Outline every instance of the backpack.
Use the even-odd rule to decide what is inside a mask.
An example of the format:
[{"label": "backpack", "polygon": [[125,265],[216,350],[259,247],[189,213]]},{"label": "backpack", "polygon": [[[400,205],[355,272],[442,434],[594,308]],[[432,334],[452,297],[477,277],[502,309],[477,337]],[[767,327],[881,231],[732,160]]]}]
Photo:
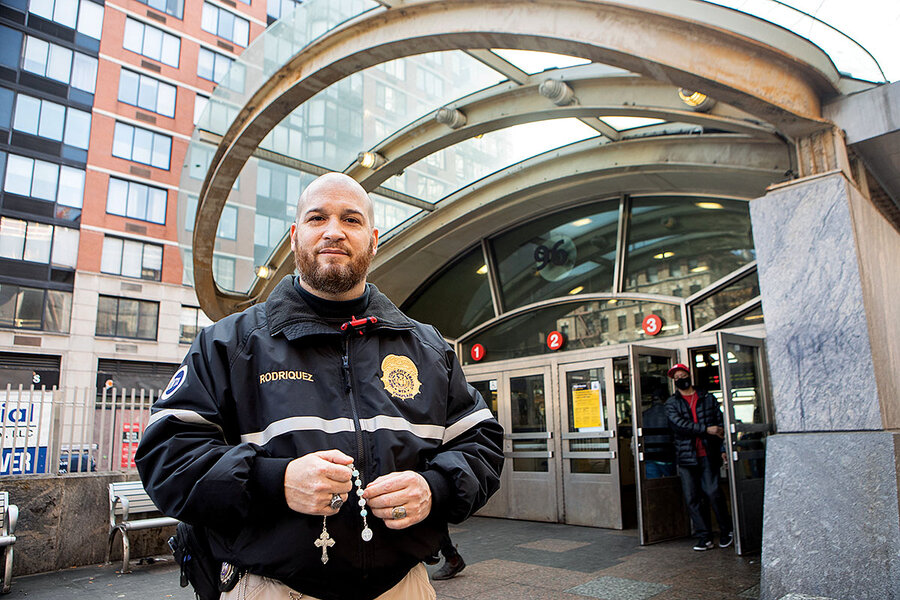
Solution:
[{"label": "backpack", "polygon": [[167,541],[180,568],[180,587],[191,585],[198,600],[219,600],[221,592],[231,590],[239,580],[242,573],[229,564],[216,560],[212,555],[206,533],[204,529],[180,521],[176,527],[176,533]]}]

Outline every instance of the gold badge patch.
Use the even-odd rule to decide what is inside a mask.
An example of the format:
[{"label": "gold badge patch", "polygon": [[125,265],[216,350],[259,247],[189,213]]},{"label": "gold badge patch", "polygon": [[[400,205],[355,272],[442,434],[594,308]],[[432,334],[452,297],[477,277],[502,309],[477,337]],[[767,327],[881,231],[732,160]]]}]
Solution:
[{"label": "gold badge patch", "polygon": [[421,384],[418,378],[418,369],[409,357],[390,354],[384,358],[381,365],[383,375],[381,379],[387,392],[391,395],[402,400],[410,400],[418,394]]}]

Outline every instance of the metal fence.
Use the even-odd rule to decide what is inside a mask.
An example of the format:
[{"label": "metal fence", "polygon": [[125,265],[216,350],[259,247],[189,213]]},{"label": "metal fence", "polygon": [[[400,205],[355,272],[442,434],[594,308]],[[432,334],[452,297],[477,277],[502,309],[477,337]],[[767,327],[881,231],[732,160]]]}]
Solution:
[{"label": "metal fence", "polygon": [[98,471],[131,472],[135,470],[134,453],[150,415],[150,408],[159,390],[105,388],[39,388],[7,385],[0,393],[0,476],[79,473]]}]

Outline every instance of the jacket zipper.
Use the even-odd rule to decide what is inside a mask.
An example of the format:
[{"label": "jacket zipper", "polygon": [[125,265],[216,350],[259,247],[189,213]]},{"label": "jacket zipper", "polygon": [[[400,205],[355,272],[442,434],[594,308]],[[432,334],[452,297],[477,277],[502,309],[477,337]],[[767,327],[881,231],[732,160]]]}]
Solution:
[{"label": "jacket zipper", "polygon": [[[353,385],[352,372],[350,360],[350,347],[349,342],[350,332],[343,334],[342,345],[342,372],[344,377],[345,389],[345,393],[348,399],[354,424],[357,446],[357,453],[359,464],[355,465],[361,475],[366,473],[365,467],[366,463],[366,455],[363,443],[363,437],[358,408],[356,402],[353,390]],[[360,546],[360,561],[361,569],[365,572],[367,568],[366,542]]]}]

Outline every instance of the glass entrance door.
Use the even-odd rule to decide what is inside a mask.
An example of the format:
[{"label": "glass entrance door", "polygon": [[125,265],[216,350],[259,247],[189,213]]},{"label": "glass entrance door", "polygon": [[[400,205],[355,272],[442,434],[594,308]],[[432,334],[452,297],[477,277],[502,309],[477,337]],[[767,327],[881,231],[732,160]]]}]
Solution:
[{"label": "glass entrance door", "polygon": [[546,367],[527,370],[506,372],[503,377],[504,383],[502,391],[505,397],[500,403],[500,411],[508,410],[504,452],[506,459],[505,469],[509,471],[507,482],[508,516],[516,519],[557,522],[558,516],[558,490],[557,483],[559,472],[553,431],[558,429],[553,417],[556,413],[550,388],[550,367]]},{"label": "glass entrance door", "polygon": [[638,512],[638,523],[641,545],[648,544],[689,535],[690,527],[684,503],[680,481],[675,466],[675,452],[665,413],[664,404],[670,393],[667,371],[675,362],[676,354],[674,350],[652,348],[633,345],[629,349],[632,383],[632,414]]},{"label": "glass entrance door", "polygon": [[[508,419],[508,414],[502,414],[499,408],[500,385],[501,379],[500,374],[488,374],[470,377],[468,383],[479,392],[494,416],[507,431],[509,426]],[[477,513],[480,516],[507,517],[509,510],[507,481],[509,474],[509,468],[504,468],[501,477],[501,483],[500,487]]]},{"label": "glass entrance door", "polygon": [[735,550],[739,554],[761,550],[766,437],[773,432],[773,421],[766,394],[763,340],[719,332],[717,338],[720,376],[722,383],[727,452],[729,457],[729,480],[735,535]]},{"label": "glass entrance door", "polygon": [[617,446],[616,398],[612,375],[613,360],[583,362],[559,366],[561,443],[563,498],[560,520],[567,524],[622,529],[622,517]]}]

